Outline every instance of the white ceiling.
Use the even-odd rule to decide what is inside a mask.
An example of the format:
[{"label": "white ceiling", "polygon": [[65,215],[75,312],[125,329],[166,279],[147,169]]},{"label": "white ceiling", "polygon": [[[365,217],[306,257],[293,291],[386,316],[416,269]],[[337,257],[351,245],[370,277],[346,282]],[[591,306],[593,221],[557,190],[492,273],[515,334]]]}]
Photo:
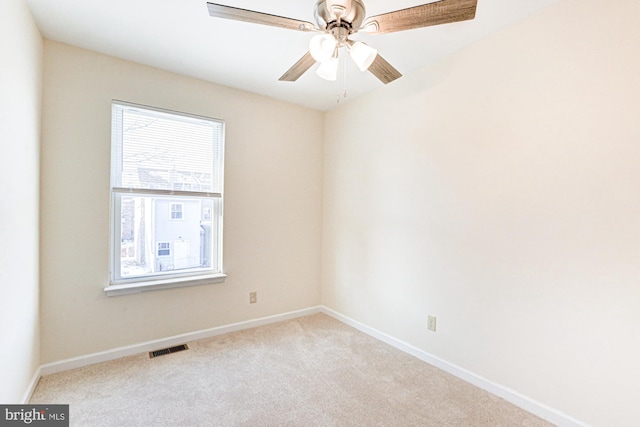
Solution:
[{"label": "white ceiling", "polygon": [[[337,82],[327,82],[316,76],[313,67],[296,82],[281,82],[277,79],[308,50],[309,33],[210,17],[204,0],[25,0],[45,38],[135,62],[321,110],[328,110],[336,106],[337,95],[343,92],[344,79],[339,78]],[[402,73],[406,75],[550,5],[559,0],[479,0],[475,20],[381,35],[356,34],[351,38],[366,42],[377,49],[381,55]],[[313,22],[314,0],[211,0],[217,3]],[[372,74],[359,72],[349,59],[347,69],[347,97],[344,102],[383,86]],[[427,0],[365,0],[368,16],[375,15],[431,2]]]}]

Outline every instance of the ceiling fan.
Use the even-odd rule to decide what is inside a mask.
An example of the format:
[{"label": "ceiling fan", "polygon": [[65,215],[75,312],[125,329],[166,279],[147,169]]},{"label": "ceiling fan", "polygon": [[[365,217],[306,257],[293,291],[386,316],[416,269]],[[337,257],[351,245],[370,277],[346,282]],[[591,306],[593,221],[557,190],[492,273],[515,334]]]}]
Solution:
[{"label": "ceiling fan", "polygon": [[476,11],[477,0],[442,0],[366,18],[365,6],[362,0],[317,0],[314,12],[316,24],[305,21],[208,2],[209,15],[213,17],[236,20],[307,32],[319,33],[311,38],[308,52],[280,77],[279,81],[295,81],[316,63],[320,63],[316,71],[319,76],[327,80],[336,80],[338,68],[338,54],[340,48],[346,48],[354,61],[361,71],[369,70],[373,75],[386,84],[399,78],[403,75],[376,52],[378,51],[362,42],[350,40],[350,36],[359,32],[369,34],[382,34],[473,19]]}]

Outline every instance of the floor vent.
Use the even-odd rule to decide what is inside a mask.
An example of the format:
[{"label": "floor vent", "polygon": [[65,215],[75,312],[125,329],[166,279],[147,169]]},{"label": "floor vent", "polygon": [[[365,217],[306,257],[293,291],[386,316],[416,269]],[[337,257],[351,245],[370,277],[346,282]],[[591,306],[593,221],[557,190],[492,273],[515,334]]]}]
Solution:
[{"label": "floor vent", "polygon": [[188,350],[188,346],[185,344],[184,344],[177,346],[163,349],[150,352],[149,353],[150,358],[154,358],[155,357],[173,353],[181,351]]}]

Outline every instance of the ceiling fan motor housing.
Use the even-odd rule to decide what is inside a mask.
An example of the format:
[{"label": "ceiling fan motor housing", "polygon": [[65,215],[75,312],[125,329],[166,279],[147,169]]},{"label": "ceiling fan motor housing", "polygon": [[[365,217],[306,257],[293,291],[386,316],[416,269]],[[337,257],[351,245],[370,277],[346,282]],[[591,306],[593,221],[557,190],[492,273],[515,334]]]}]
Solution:
[{"label": "ceiling fan motor housing", "polygon": [[349,33],[360,28],[366,14],[364,3],[360,0],[318,0],[316,3],[314,16],[319,28],[323,28],[327,30],[331,30],[336,27],[341,27],[347,29]]}]

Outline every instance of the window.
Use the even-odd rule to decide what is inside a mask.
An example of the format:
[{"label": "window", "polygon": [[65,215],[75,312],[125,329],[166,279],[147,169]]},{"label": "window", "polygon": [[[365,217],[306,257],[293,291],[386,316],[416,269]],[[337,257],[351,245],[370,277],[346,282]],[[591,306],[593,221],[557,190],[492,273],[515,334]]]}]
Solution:
[{"label": "window", "polygon": [[111,191],[112,205],[111,272],[110,283],[105,290],[109,296],[145,290],[214,282],[223,280],[222,259],[222,200],[224,123],[219,120],[162,110],[115,101],[112,104],[112,128]]},{"label": "window", "polygon": [[181,203],[171,203],[170,206],[170,218],[173,220],[182,220],[183,218],[183,204]]},{"label": "window", "polygon": [[157,255],[158,257],[163,256],[171,256],[171,249],[170,242],[158,242],[157,245]]}]

